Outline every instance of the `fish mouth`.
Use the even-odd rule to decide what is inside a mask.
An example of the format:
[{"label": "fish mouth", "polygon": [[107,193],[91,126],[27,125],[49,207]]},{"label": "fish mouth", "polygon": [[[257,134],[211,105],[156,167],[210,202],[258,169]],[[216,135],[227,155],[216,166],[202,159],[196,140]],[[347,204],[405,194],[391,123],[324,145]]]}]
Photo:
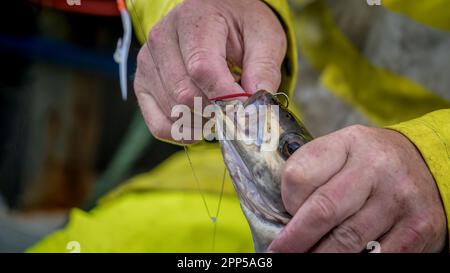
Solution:
[{"label": "fish mouth", "polygon": [[[287,108],[288,104],[282,105],[276,96],[266,91],[258,91],[245,102],[237,101],[227,103],[219,102],[220,109],[216,113],[216,132],[220,143],[225,164],[232,179],[233,185],[239,197],[240,203],[251,229],[256,251],[265,251],[276,236],[288,223],[292,217],[285,209],[281,194],[281,173],[285,162],[298,148],[313,138],[300,121]],[[226,106],[231,105],[242,105],[246,110],[248,106],[256,106],[258,110],[256,114],[258,122],[256,129],[257,135],[249,142],[238,139],[231,139],[224,137],[223,132],[229,129],[233,131],[237,128],[246,129],[246,124],[250,124],[251,120],[237,118],[235,119],[227,115]],[[268,141],[272,144],[275,139],[276,149],[265,149],[264,144]],[[266,107],[267,112],[259,112],[260,106]],[[250,109],[250,114],[256,113]]]},{"label": "fish mouth", "polygon": [[[223,135],[226,130],[234,130],[238,125],[236,120],[233,120],[225,114],[225,105],[240,105],[245,107],[252,104],[263,105],[274,103],[265,99],[270,97],[259,92],[255,97],[252,96],[244,105],[241,101],[219,104],[220,110],[216,116],[216,130],[221,147],[223,156],[232,180],[235,189],[241,201],[241,205],[259,217],[269,222],[280,224],[287,224],[291,217],[286,211],[281,200],[279,181],[279,172],[268,167],[267,162],[267,157],[277,160],[279,157],[275,156],[277,152],[267,152],[261,151],[261,144],[263,140],[264,133],[258,131],[256,139],[249,144],[241,140],[233,139],[228,139]],[[274,168],[278,170],[281,168]]]},{"label": "fish mouth", "polygon": [[[251,144],[258,152],[277,149],[280,131],[279,116],[279,102],[277,98],[268,92],[262,90],[257,92],[244,102],[238,100],[227,102],[220,101],[215,102],[216,110],[216,122],[222,125],[216,126],[216,130],[218,139],[230,139],[244,140],[246,144]],[[230,114],[235,116],[230,118]]]}]

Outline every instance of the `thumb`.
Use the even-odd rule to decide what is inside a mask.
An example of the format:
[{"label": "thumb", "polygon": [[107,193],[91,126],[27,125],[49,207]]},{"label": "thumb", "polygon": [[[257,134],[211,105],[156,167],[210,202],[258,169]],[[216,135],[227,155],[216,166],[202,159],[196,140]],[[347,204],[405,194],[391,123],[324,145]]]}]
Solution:
[{"label": "thumb", "polygon": [[180,25],[178,34],[180,47],[187,72],[191,78],[204,94],[209,98],[245,92],[235,81],[228,67],[226,59],[226,50],[228,27],[221,20],[217,20],[214,16],[204,16],[193,23],[189,22],[184,22]]},{"label": "thumb", "polygon": [[266,20],[258,23],[254,22],[248,31],[248,35],[244,37],[244,52],[242,76],[241,83],[244,89],[252,94],[259,90],[263,89],[270,92],[277,92],[281,81],[281,66],[286,53],[287,42],[285,32],[275,16],[274,20]]},{"label": "thumb", "polygon": [[345,140],[341,136],[338,131],[329,135],[323,136],[313,140],[301,147],[287,160],[283,171],[282,178],[281,190],[283,202],[288,212],[293,216],[300,207],[317,189],[325,184],[337,173],[343,168],[347,161],[349,150],[349,146]]}]

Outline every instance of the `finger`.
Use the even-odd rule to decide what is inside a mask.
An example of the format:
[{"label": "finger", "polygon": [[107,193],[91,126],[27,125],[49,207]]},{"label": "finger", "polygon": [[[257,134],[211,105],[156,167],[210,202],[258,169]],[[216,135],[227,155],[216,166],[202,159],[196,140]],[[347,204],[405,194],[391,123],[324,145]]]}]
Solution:
[{"label": "finger", "polygon": [[396,225],[380,240],[381,252],[392,253],[396,253],[400,252],[404,253],[415,252],[422,252],[427,250],[426,247],[427,242],[423,234],[426,229],[427,223],[422,223],[419,225],[403,220]]},{"label": "finger", "polygon": [[363,172],[358,168],[345,168],[337,174],[327,183],[313,193],[298,210],[292,219],[270,246],[270,250],[277,252],[305,252],[315,245],[318,241],[332,229],[359,210],[365,203],[371,192],[371,177]]},{"label": "finger", "polygon": [[161,139],[168,140],[172,140],[171,134],[171,130],[172,122],[163,112],[153,97],[150,93],[144,92],[146,93],[139,93],[138,98],[139,105],[143,115],[146,123],[151,132],[156,138]]},{"label": "finger", "polygon": [[158,105],[158,108],[163,112],[165,116],[169,118],[171,113],[172,108],[175,103],[172,99],[166,92],[163,86],[157,70],[156,64],[154,62],[148,47],[147,45],[144,45],[139,52],[137,59],[138,59],[138,63],[134,85],[136,94],[140,99],[140,96],[146,94],[150,94],[153,100],[155,100]]},{"label": "finger", "polygon": [[150,33],[150,37],[148,42],[154,56],[159,75],[163,88],[162,92],[157,97],[161,96],[161,100],[165,100],[169,102],[168,108],[172,109],[175,105],[180,104],[187,105],[192,109],[194,105],[194,97],[201,97],[203,106],[207,105],[209,102],[198,87],[193,83],[186,70],[179,46],[178,38],[173,20],[171,12],[163,21],[154,27]]},{"label": "finger", "polygon": [[[181,117],[172,115],[177,106],[181,107],[185,105],[176,105],[167,94],[165,91],[152,58],[149,57],[150,53],[147,47],[143,47],[139,53],[138,58],[139,62],[134,83],[135,91],[146,122],[150,130],[157,138],[171,141],[174,140],[172,134],[171,136],[173,122],[178,120]],[[194,132],[194,136],[201,130],[202,120],[196,123],[194,117],[190,117],[191,124],[189,128],[184,126],[182,130],[189,130],[192,141],[184,138],[184,144],[194,143],[195,141],[191,133]],[[189,115],[192,115],[189,110]],[[144,102],[148,101],[145,105]],[[198,124],[199,128],[196,127]]]},{"label": "finger", "polygon": [[319,187],[327,182],[337,173],[342,169],[346,162],[349,149],[345,141],[336,133],[318,138],[306,144],[298,149],[287,161],[283,171],[281,189],[283,202],[288,212],[292,215],[296,213],[298,209],[311,194]]},{"label": "finger", "polygon": [[370,198],[362,209],[334,229],[316,245],[312,251],[315,252],[341,252],[345,253],[352,252],[360,252],[365,249],[368,243],[379,238],[391,228],[395,219],[395,214],[391,213],[395,210],[394,206],[379,198]]},{"label": "finger", "polygon": [[200,16],[198,17],[188,17],[183,20],[179,20],[178,33],[181,51],[186,69],[189,75],[194,82],[208,98],[218,97],[234,93],[241,93],[245,91],[234,81],[234,78],[229,69],[226,60],[226,52],[228,29],[224,20],[219,20],[210,16]]},{"label": "finger", "polygon": [[145,46],[141,48],[138,57],[138,66],[134,83],[134,89],[142,113],[145,121],[152,134],[157,138],[171,140],[172,138],[170,133],[173,122],[162,109],[160,105],[161,104],[167,103],[163,101],[157,102],[153,96],[152,93],[160,94],[163,89],[152,60],[149,56],[150,53]]},{"label": "finger", "polygon": [[[244,42],[244,52],[242,76],[241,84],[246,91],[253,93],[262,89],[275,93],[278,89],[281,81],[281,66],[286,54],[287,43],[285,33],[278,19],[272,11],[267,8],[267,15],[264,15],[268,20],[258,20],[258,18],[247,18],[244,22],[245,32],[249,34],[243,36]],[[264,16],[255,14],[254,16]]]}]

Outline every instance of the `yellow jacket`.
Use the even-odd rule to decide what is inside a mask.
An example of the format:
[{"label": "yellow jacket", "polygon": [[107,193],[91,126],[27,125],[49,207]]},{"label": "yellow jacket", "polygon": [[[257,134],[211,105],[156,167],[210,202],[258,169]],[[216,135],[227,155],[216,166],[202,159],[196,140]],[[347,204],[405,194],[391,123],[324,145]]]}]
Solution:
[{"label": "yellow jacket", "polygon": [[[320,84],[337,97],[355,108],[375,124],[399,131],[411,140],[420,151],[437,183],[447,215],[450,215],[450,101],[437,94],[414,79],[373,63],[355,46],[334,21],[329,7],[325,1],[297,0],[290,1],[284,0],[265,0],[278,14],[285,26],[288,38],[288,52],[285,59],[292,67],[290,74],[284,73],[280,90],[287,90],[291,96],[294,89],[297,66],[298,51],[319,74]],[[66,251],[66,243],[71,240],[79,240],[83,251],[211,251],[211,223],[204,216],[204,208],[199,195],[189,191],[196,187],[183,153],[177,154],[152,172],[136,177],[112,193],[95,209],[90,213],[74,210],[68,226],[63,230],[55,233],[33,247],[30,251]],[[421,26],[444,33],[450,32],[450,0],[383,0],[383,9]],[[248,228],[229,183],[226,187],[222,212],[224,218],[219,218],[215,251],[252,251]],[[210,207],[214,207],[220,187],[221,173],[223,167],[217,147],[193,147],[190,153],[197,173],[201,181],[208,180],[202,187],[212,194],[209,199]],[[134,25],[143,24],[145,34],[181,0],[128,0],[128,7],[132,11],[134,2],[137,13],[131,12]],[[140,29],[136,26],[136,34],[141,41],[146,40]],[[196,212],[185,218],[187,211]],[[343,6],[351,1],[342,1]],[[449,94],[450,86],[446,86]]]}]

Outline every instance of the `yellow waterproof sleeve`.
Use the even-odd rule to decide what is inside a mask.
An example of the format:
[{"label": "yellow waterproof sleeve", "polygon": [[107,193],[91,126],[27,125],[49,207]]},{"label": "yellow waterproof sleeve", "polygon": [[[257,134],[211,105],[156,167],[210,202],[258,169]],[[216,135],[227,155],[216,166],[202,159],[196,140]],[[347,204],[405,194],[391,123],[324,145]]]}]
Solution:
[{"label": "yellow waterproof sleeve", "polygon": [[382,5],[394,11],[400,13],[413,19],[423,24],[442,30],[446,31],[450,31],[450,1],[446,0],[429,0],[425,1],[421,0],[383,0]]},{"label": "yellow waterproof sleeve", "polygon": [[441,197],[447,217],[447,227],[450,228],[450,109],[445,109],[432,112],[419,118],[388,127],[397,131],[403,134],[413,142],[421,153],[430,170],[433,175],[439,189]]},{"label": "yellow waterproof sleeve", "polygon": [[141,43],[145,42],[150,31],[155,24],[156,24],[166,15],[178,4],[182,2],[182,0],[126,0],[127,5],[134,27],[136,36]]}]

